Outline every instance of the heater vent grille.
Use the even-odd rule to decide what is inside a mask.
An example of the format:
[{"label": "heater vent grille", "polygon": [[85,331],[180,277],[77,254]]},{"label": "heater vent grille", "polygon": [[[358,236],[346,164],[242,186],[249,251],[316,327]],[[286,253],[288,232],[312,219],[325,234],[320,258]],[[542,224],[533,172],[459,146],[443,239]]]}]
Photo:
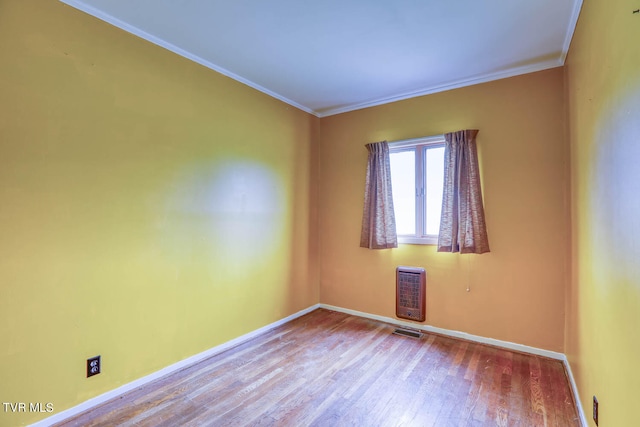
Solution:
[{"label": "heater vent grille", "polygon": [[398,328],[394,330],[393,334],[398,335],[405,336],[413,338],[422,338],[423,334],[419,332],[411,330],[400,328]]},{"label": "heater vent grille", "polygon": [[424,269],[413,267],[397,267],[396,276],[396,317],[403,318],[419,321],[425,321],[425,303],[426,273]]}]

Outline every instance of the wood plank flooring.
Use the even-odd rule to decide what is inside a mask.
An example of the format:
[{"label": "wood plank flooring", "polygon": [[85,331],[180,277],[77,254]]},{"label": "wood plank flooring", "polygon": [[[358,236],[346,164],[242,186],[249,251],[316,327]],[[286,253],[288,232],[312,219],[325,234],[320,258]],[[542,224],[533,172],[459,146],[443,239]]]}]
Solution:
[{"label": "wood plank flooring", "polygon": [[241,345],[137,389],[65,421],[57,426],[409,426],[580,426],[579,420],[564,368],[560,361],[515,352],[467,341],[429,334],[418,339],[392,334],[396,326],[322,309],[318,309]]}]

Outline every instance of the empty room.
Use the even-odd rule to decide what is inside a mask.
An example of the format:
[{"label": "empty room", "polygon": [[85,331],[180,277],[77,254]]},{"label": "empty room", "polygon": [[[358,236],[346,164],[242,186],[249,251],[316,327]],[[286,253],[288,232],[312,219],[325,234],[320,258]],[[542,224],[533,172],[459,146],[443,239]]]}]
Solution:
[{"label": "empty room", "polygon": [[351,0],[319,2],[104,0],[0,0],[0,426],[182,426],[268,425],[289,426],[578,426],[621,427],[637,425],[640,374],[633,370],[640,350],[640,92],[640,0],[440,1]]}]

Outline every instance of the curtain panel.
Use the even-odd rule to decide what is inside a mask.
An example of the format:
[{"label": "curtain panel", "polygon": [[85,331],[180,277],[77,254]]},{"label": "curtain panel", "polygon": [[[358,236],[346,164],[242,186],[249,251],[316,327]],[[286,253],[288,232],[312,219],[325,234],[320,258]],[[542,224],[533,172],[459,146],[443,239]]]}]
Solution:
[{"label": "curtain panel", "polygon": [[390,164],[388,143],[384,141],[365,145],[368,151],[368,163],[366,177],[360,247],[372,249],[381,249],[394,248],[398,246],[393,202]]},{"label": "curtain panel", "polygon": [[481,253],[490,252],[485,221],[477,154],[476,141],[477,130],[464,130],[445,134],[445,146],[444,187],[441,220],[438,241],[438,252]]}]

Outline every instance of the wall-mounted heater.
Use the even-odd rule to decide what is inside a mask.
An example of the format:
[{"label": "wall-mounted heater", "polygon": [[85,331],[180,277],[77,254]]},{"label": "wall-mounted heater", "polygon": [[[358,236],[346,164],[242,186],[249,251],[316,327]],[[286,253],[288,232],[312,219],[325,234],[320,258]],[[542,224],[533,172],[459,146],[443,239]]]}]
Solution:
[{"label": "wall-mounted heater", "polygon": [[399,266],[396,271],[396,317],[403,318],[421,322],[425,320],[426,275],[426,271],[422,268]]}]

